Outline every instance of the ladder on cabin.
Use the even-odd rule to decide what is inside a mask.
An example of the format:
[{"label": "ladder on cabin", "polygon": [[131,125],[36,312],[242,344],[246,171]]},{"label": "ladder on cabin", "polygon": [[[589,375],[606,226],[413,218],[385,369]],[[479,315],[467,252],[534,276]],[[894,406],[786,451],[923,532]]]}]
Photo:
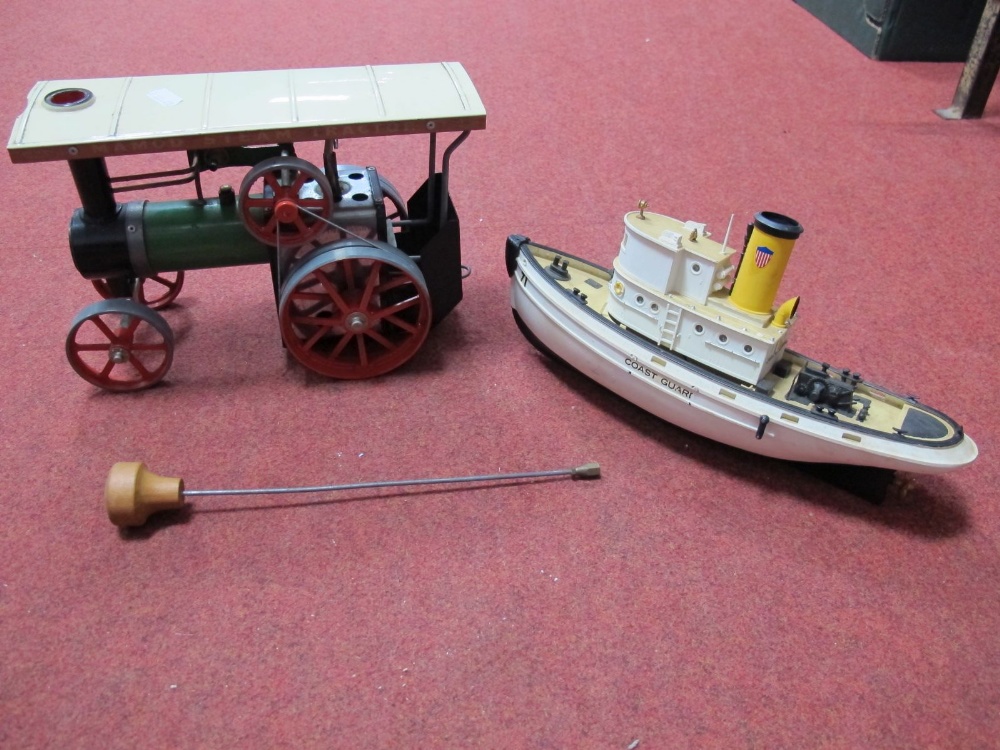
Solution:
[{"label": "ladder on cabin", "polygon": [[679,308],[673,305],[668,305],[665,314],[663,324],[660,331],[660,345],[668,350],[672,350],[681,318],[681,312]]}]

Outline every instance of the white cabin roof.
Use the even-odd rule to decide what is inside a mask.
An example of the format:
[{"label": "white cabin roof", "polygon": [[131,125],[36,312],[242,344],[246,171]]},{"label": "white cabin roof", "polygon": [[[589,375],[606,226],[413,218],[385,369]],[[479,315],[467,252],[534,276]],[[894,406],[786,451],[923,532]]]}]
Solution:
[{"label": "white cabin roof", "polygon": [[486,111],[474,85],[461,63],[434,63],[45,81],[37,83],[29,93],[27,108],[17,119],[7,147],[12,161],[20,163],[233,146],[371,136],[485,129]]},{"label": "white cabin roof", "polygon": [[676,235],[682,239],[683,250],[691,254],[700,256],[713,264],[718,264],[727,259],[735,249],[731,247],[726,247],[698,231],[703,225],[683,221],[647,210],[643,212],[633,211],[625,214],[625,224],[634,232],[654,244],[672,252],[678,249],[670,244]]}]

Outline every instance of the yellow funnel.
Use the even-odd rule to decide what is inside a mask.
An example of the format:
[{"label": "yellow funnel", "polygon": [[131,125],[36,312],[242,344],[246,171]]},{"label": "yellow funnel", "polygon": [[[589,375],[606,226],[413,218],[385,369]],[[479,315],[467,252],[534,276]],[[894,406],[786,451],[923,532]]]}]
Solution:
[{"label": "yellow funnel", "polygon": [[804,230],[797,221],[781,214],[766,211],[756,214],[730,295],[730,301],[739,308],[755,313],[764,314],[770,313],[784,272],[796,240]]}]

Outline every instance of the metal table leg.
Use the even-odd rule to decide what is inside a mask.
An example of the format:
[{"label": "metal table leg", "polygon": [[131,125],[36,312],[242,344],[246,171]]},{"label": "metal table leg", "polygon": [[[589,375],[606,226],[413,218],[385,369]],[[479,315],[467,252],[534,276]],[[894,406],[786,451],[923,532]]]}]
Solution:
[{"label": "metal table leg", "polygon": [[971,119],[981,117],[1000,68],[1000,28],[997,23],[1000,6],[1000,0],[988,0],[976,34],[972,43],[967,61],[950,107],[936,110],[939,115],[946,119]]}]

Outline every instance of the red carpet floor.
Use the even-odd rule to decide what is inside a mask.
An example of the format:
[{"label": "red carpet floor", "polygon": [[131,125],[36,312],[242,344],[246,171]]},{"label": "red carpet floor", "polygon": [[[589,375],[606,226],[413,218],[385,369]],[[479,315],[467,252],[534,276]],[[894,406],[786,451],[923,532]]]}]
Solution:
[{"label": "red carpet floor", "polygon": [[[266,268],[192,272],[177,306],[164,313],[179,338],[174,365],[163,386],[131,396],[100,393],[73,374],[62,351],[70,320],[96,296],[71,265],[65,229],[78,200],[64,163],[0,166],[4,196],[0,240],[0,328],[3,520],[0,524],[0,746],[8,748],[668,748],[701,747],[987,748],[1000,736],[1000,529],[997,486],[1000,199],[1000,99],[976,122],[946,122],[932,111],[950,104],[961,65],[871,62],[790,0],[646,3],[245,3],[7,0],[2,9],[2,122],[12,125],[36,79],[458,60],[467,67],[488,109],[488,126],[455,152],[452,193],[463,223],[464,259],[473,269],[463,301],[404,370],[370,382],[330,382],[308,375],[282,352]],[[665,425],[535,352],[512,324],[502,251],[513,231],[609,265],[617,250],[623,216],[641,198],[658,211],[709,223],[720,237],[733,211],[742,223],[764,208],[794,216],[805,228],[781,291],[803,296],[793,346],[939,405],[962,422],[982,451],[974,466],[942,477],[913,477],[913,492],[876,506],[780,462],[758,459]],[[138,533],[121,534],[106,520],[100,492],[111,464],[135,459],[198,488],[309,484],[553,469],[599,460],[605,475],[599,482],[539,481],[495,486],[359,491],[327,497],[198,500],[190,513],[163,516]],[[373,165],[409,192],[424,166],[424,144],[342,141],[341,159]]]}]

